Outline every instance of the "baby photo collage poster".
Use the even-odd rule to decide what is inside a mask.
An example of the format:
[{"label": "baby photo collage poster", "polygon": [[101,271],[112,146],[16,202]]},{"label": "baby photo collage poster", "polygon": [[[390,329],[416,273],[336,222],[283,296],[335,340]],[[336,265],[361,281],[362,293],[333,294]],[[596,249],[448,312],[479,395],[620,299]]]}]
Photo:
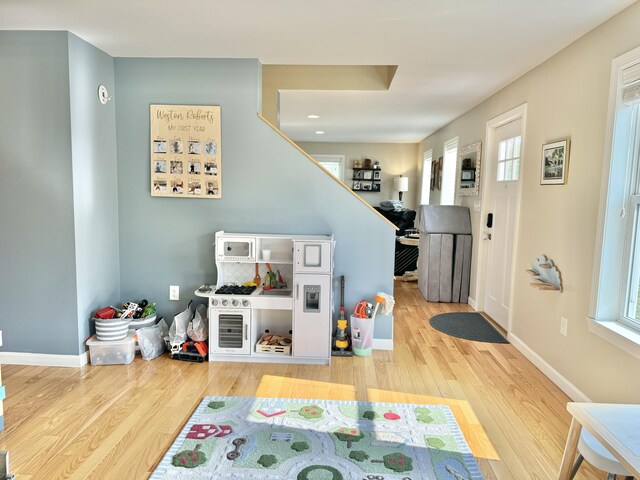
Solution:
[{"label": "baby photo collage poster", "polygon": [[194,198],[221,198],[221,141],[220,106],[150,105],[151,196]]}]

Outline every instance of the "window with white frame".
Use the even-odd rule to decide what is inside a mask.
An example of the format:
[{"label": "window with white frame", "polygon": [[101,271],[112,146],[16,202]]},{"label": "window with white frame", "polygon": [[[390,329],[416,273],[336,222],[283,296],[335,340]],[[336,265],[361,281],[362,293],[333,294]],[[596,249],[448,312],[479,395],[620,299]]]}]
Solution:
[{"label": "window with white frame", "polygon": [[604,216],[600,222],[599,240],[602,246],[599,260],[596,265],[594,282],[596,289],[589,316],[600,321],[614,321],[625,327],[640,332],[640,47],[613,61],[609,127],[605,171],[609,160],[606,190]]},{"label": "window with white frame", "polygon": [[521,136],[517,136],[512,138],[506,139],[499,142],[498,147],[497,177],[497,181],[517,181],[519,178],[521,142]]},{"label": "window with white frame", "polygon": [[424,152],[423,155],[423,162],[422,181],[421,190],[420,205],[429,205],[430,196],[431,174],[433,150],[431,149]]},{"label": "window with white frame", "polygon": [[345,155],[340,155],[313,154],[312,157],[334,176],[342,182],[344,178],[344,163]]},{"label": "window with white frame", "polygon": [[456,177],[457,158],[458,142],[458,136],[444,143],[444,150],[442,172],[442,179],[440,205],[455,205]]}]

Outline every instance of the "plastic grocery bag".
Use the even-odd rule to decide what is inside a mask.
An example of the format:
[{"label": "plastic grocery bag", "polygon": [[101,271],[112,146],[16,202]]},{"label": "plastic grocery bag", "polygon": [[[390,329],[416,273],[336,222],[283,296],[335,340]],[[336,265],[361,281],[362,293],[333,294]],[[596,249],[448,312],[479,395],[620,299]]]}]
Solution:
[{"label": "plastic grocery bag", "polygon": [[206,341],[208,337],[207,309],[205,305],[199,304],[196,308],[194,318],[189,324],[187,329],[187,333],[190,339],[194,341]]},{"label": "plastic grocery bag", "polygon": [[143,360],[151,360],[162,354],[165,350],[165,345],[161,335],[161,330],[156,324],[155,326],[138,329],[136,333],[138,338],[138,342]]},{"label": "plastic grocery bag", "polygon": [[172,349],[178,347],[187,340],[187,328],[190,321],[193,318],[193,314],[190,308],[192,302],[189,302],[187,308],[182,312],[174,316],[174,320],[170,327],[169,332],[170,341]]},{"label": "plastic grocery bag", "polygon": [[169,327],[166,322],[163,316],[162,318],[161,316],[160,320],[156,326],[160,329],[160,335],[163,339],[165,338],[169,338]]}]

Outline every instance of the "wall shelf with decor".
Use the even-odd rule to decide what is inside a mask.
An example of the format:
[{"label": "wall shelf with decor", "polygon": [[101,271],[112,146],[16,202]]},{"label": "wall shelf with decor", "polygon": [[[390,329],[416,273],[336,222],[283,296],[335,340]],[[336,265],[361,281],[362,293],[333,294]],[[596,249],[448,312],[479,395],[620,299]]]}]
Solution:
[{"label": "wall shelf with decor", "polygon": [[352,190],[360,192],[363,191],[380,192],[381,172],[381,168],[353,168],[352,185]]}]

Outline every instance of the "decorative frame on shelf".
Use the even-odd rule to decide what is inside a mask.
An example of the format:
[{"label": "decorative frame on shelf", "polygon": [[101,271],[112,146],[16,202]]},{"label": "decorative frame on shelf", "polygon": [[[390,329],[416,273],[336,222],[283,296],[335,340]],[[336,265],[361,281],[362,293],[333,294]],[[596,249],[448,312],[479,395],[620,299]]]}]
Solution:
[{"label": "decorative frame on shelf", "polygon": [[541,185],[562,185],[566,184],[568,170],[570,139],[565,139],[560,141],[543,145],[542,149],[541,168]]}]

